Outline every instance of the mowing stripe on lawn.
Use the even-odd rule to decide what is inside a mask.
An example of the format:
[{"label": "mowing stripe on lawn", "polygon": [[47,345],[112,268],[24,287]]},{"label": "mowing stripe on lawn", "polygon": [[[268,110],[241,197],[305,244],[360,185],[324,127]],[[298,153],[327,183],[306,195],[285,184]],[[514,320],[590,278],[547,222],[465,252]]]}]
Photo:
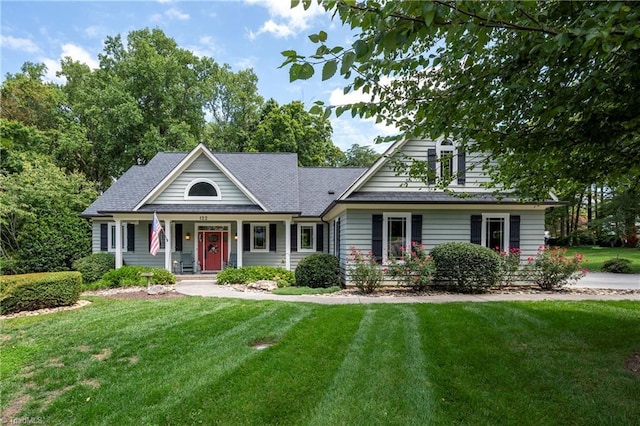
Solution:
[{"label": "mowing stripe on lawn", "polygon": [[[340,424],[425,424],[429,422],[429,409],[431,398],[420,341],[417,316],[411,306],[386,306],[368,307],[348,350],[325,395],[316,407],[308,424],[313,425]],[[398,346],[404,349],[397,352]]]}]

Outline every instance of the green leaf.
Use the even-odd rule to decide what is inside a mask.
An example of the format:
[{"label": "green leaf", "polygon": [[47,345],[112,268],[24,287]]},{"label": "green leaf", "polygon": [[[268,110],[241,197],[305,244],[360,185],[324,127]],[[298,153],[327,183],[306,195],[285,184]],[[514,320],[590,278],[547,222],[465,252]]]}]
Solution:
[{"label": "green leaf", "polygon": [[318,35],[316,34],[312,34],[307,37],[314,43],[318,43],[319,41],[320,40]]},{"label": "green leaf", "polygon": [[308,63],[304,63],[303,65],[302,63],[300,70],[298,74],[298,79],[305,80],[306,80],[313,76],[315,71],[312,65]]},{"label": "green leaf", "polygon": [[326,42],[327,38],[327,34],[326,32],[321,30],[318,34],[319,41],[322,42]]},{"label": "green leaf", "polygon": [[350,69],[354,62],[356,58],[356,54],[352,51],[348,51],[343,55],[342,60],[340,72],[342,74],[346,74]]},{"label": "green leaf", "polygon": [[337,64],[335,60],[331,60],[331,61],[326,62],[323,67],[322,74],[322,81],[324,81],[330,79],[336,72],[337,68]]},{"label": "green leaf", "polygon": [[298,64],[292,64],[289,71],[290,82],[292,82],[298,80],[299,78],[300,71],[302,67],[302,65]]},{"label": "green leaf", "polygon": [[424,20],[426,25],[430,27],[433,22],[436,14],[436,10],[435,9],[431,9],[424,14]]},{"label": "green leaf", "polygon": [[298,6],[300,4],[300,0],[291,0],[290,4],[290,8],[294,8]]},{"label": "green leaf", "polygon": [[281,54],[286,57],[295,57],[297,56],[297,52],[294,50],[284,50],[286,51],[282,51]]}]

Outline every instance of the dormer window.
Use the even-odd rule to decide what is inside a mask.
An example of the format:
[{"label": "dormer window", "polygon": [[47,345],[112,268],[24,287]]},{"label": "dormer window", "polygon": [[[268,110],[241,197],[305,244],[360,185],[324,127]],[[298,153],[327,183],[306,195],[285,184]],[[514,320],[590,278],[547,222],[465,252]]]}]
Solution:
[{"label": "dormer window", "polygon": [[219,188],[216,183],[209,179],[202,178],[200,179],[196,179],[191,182],[190,183],[185,190],[184,197],[185,200],[205,201],[214,201],[221,200],[221,196]]},{"label": "dormer window", "polygon": [[460,149],[450,140],[445,139],[438,142],[435,148],[428,149],[427,156],[429,169],[436,172],[428,178],[428,184],[436,183],[436,179],[445,182],[450,182],[454,185],[465,185],[466,179],[466,161],[464,151]]}]

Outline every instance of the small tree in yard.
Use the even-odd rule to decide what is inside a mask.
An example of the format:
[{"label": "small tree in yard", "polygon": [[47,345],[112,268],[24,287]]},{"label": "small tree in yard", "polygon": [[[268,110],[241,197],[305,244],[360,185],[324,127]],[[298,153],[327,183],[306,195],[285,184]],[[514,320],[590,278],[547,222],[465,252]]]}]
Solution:
[{"label": "small tree in yard", "polygon": [[380,287],[383,278],[383,274],[370,250],[366,255],[354,247],[350,247],[350,260],[353,265],[349,271],[349,276],[359,290],[365,293],[371,293]]}]

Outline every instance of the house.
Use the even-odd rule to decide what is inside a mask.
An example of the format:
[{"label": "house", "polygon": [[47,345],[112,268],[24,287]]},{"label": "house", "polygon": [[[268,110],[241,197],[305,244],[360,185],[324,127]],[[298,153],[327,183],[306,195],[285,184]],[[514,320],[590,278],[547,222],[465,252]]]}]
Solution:
[{"label": "house", "polygon": [[[125,264],[137,264],[163,268],[175,272],[214,273],[228,266],[272,265],[294,270],[299,261],[311,253],[322,252],[335,254],[340,260],[344,273],[347,269],[349,247],[372,252],[382,264],[401,247],[412,241],[424,244],[428,250],[446,241],[467,241],[502,250],[520,247],[523,257],[534,255],[544,240],[544,209],[558,203],[533,204],[508,196],[497,197],[480,185],[489,181],[476,161],[479,157],[459,152],[454,144],[446,140],[410,140],[396,142],[371,168],[330,168],[298,167],[296,153],[211,153],[202,143],[188,153],[158,153],[146,166],[134,166],[82,213],[93,223],[93,252],[107,251],[115,254],[117,268]],[[447,192],[412,181],[394,171],[392,159],[410,163],[414,159],[426,161],[431,169],[454,178]],[[160,252],[152,257],[149,252],[152,219],[155,211],[163,227],[165,237],[160,239]],[[465,193],[464,198],[451,193]]]}]

